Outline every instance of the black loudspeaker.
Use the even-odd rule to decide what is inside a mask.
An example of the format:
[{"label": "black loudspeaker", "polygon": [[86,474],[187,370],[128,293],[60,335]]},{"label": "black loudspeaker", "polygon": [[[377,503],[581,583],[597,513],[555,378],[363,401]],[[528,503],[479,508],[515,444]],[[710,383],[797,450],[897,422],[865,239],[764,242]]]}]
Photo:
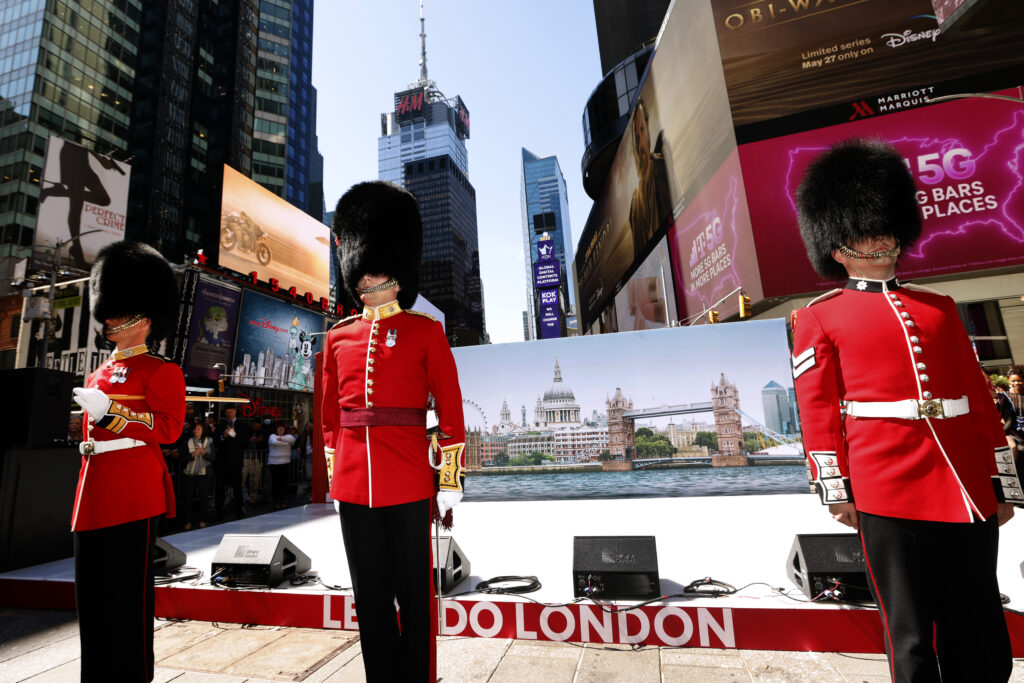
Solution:
[{"label": "black loudspeaker", "polygon": [[573,581],[575,597],[644,599],[661,596],[655,536],[575,536],[574,540]]},{"label": "black loudspeaker", "polygon": [[168,543],[162,537],[157,537],[155,541],[153,555],[153,570],[155,574],[161,574],[168,573],[184,565],[186,561],[186,554],[182,551]]},{"label": "black loudspeaker", "polygon": [[858,534],[854,533],[837,534],[796,534],[787,563],[787,574],[809,599],[819,598],[827,591],[834,591],[830,598],[853,602],[873,602],[869,589],[863,550]]},{"label": "black loudspeaker", "polygon": [[311,569],[310,558],[282,535],[256,535],[228,534],[223,537],[212,562],[211,580],[221,584],[254,587],[275,587],[285,580],[305,573]]},{"label": "black loudspeaker", "polygon": [[441,566],[441,582],[440,589],[442,594],[448,592],[470,574],[471,564],[460,547],[451,536],[441,536],[438,543],[433,537],[431,541],[431,545],[435,570],[435,584],[438,564],[438,544],[440,548],[440,556],[443,562]]},{"label": "black loudspeaker", "polygon": [[71,395],[75,377],[70,373],[44,368],[19,368],[0,372],[0,384],[3,388],[2,395],[2,414],[19,418],[5,421],[4,427],[0,432],[0,448],[51,448],[66,442],[71,401]]}]

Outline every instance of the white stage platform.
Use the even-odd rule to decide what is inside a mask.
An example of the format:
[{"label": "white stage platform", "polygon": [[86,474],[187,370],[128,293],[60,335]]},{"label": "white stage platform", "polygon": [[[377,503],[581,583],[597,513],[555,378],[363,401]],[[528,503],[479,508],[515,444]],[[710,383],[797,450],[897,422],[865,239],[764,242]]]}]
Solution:
[{"label": "white stage platform", "polygon": [[[832,603],[808,603],[786,575],[786,561],[796,533],[847,533],[810,494],[700,498],[668,498],[562,501],[464,503],[457,507],[453,536],[471,564],[471,576],[452,589],[453,594],[473,589],[479,581],[501,575],[534,575],[543,587],[528,596],[548,607],[514,596],[471,594],[445,600],[445,633],[451,635],[757,649],[883,652],[877,610]],[[226,590],[208,585],[211,562],[224,534],[282,534],[309,557],[324,585],[351,586],[337,517],[332,505],[310,505],[165,537],[166,541],[188,554],[187,564],[205,572],[197,584],[179,583],[157,589],[157,616],[215,621],[329,628],[357,628],[350,591],[333,591],[316,584],[267,590]],[[561,607],[572,600],[573,536],[655,535],[662,594],[679,593],[691,581],[709,576],[737,587],[758,583],[728,597],[666,600],[628,613],[608,614],[589,601]],[[69,559],[0,574],[0,605],[73,608],[73,562]],[[1002,592],[1011,598],[1009,608],[1024,608],[1024,579],[1019,568],[1024,554],[1024,513],[1001,528],[999,579]],[[1024,617],[1007,612],[1016,657],[1024,655]],[[770,587],[784,588],[796,600],[774,593]]]}]

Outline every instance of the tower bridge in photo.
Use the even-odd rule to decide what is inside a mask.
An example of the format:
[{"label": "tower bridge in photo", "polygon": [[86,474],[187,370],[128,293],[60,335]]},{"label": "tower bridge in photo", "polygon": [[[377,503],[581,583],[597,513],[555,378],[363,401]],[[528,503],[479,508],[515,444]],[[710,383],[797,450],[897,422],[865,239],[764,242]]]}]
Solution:
[{"label": "tower bridge in photo", "polygon": [[677,415],[703,413],[713,411],[713,402],[704,402],[674,405],[670,406],[665,405],[657,407],[624,411],[623,416],[633,420]]},{"label": "tower bridge in photo", "polygon": [[615,397],[608,402],[609,449],[618,464],[610,464],[607,469],[640,469],[672,461],[672,458],[659,458],[637,459],[632,457],[635,453],[635,420],[642,419],[713,412],[715,420],[715,429],[720,453],[714,457],[686,459],[695,464],[711,464],[715,466],[744,466],[750,463],[744,452],[743,435],[743,424],[744,418],[752,429],[780,443],[793,443],[797,440],[776,432],[740,409],[738,388],[721,373],[719,382],[711,384],[711,401],[640,408],[635,408],[632,401],[625,399],[617,387]]}]

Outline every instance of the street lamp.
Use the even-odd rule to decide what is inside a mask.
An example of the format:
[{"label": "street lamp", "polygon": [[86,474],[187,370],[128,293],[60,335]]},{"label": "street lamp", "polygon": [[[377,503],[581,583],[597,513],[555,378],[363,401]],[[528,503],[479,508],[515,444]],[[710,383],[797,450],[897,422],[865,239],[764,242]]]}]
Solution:
[{"label": "street lamp", "polygon": [[63,241],[59,241],[53,245],[36,245],[36,248],[53,249],[54,253],[50,266],[47,305],[44,321],[45,325],[41,347],[41,352],[37,362],[38,367],[45,367],[48,350],[48,342],[50,334],[50,325],[53,319],[53,306],[57,276],[67,273],[58,268],[60,251],[63,247],[76,241],[87,235],[103,231],[98,229],[94,229],[79,234]]}]

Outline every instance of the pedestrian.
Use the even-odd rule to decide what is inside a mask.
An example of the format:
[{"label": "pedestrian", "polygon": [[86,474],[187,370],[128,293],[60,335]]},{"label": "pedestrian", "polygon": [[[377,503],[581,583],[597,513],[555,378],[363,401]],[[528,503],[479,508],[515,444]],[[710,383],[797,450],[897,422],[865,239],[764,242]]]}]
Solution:
[{"label": "pedestrian", "polygon": [[815,487],[837,521],[859,530],[871,589],[880,611],[891,677],[896,681],[1006,681],[1013,662],[996,576],[998,526],[1014,515],[1010,502],[1021,502],[1021,488],[985,378],[952,299],[927,288],[901,282],[894,276],[899,254],[915,243],[922,230],[914,183],[900,152],[881,142],[853,140],[839,143],[812,162],[798,190],[799,226],[811,262],[822,277],[846,282],[794,313],[794,379],[807,455]]},{"label": "pedestrian", "polygon": [[285,509],[285,491],[291,459],[291,449],[295,442],[295,436],[286,432],[286,426],[282,423],[278,423],[273,434],[268,437],[268,462],[271,482],[273,505],[275,510]]},{"label": "pedestrian", "polygon": [[[451,508],[462,498],[464,431],[462,401],[455,363],[441,323],[430,316],[410,309],[417,297],[422,239],[421,218],[413,195],[390,182],[356,184],[339,199],[333,224],[345,291],[363,304],[362,313],[343,320],[328,331],[322,365],[322,416],[331,497],[339,502],[341,528],[354,591],[365,674],[368,681],[435,681],[437,620],[429,526],[432,517],[450,517]],[[427,454],[426,407],[432,394],[439,424],[430,442],[441,472],[437,477]]]},{"label": "pedestrian", "polygon": [[213,440],[205,422],[199,422],[193,426],[191,434],[187,442],[189,458],[182,472],[181,502],[183,527],[186,531],[191,529],[193,520],[192,505],[194,497],[198,499],[198,527],[205,528],[209,501],[209,481],[208,472],[212,467],[215,460]]},{"label": "pedestrian", "polygon": [[246,421],[237,417],[237,409],[230,405],[225,408],[223,421],[218,425],[214,439],[218,457],[215,460],[215,512],[217,521],[222,519],[224,511],[224,500],[226,489],[230,486],[232,493],[232,507],[237,517],[243,517],[245,513],[242,490],[242,466],[243,452],[249,442],[251,431]]},{"label": "pedestrian", "polygon": [[183,428],[185,412],[185,382],[179,365],[153,353],[150,348],[173,331],[179,305],[177,281],[169,265],[155,249],[140,243],[120,241],[101,249],[90,273],[89,290],[93,317],[103,325],[103,335],[116,346],[110,357],[86,379],[85,388],[74,388],[74,400],[85,410],[87,438],[79,445],[83,457],[72,518],[75,558],[75,592],[81,647],[81,681],[150,681],[154,675],[153,627],[155,598],[152,559],[158,518],[175,516],[174,489],[159,444],[176,442]]}]

